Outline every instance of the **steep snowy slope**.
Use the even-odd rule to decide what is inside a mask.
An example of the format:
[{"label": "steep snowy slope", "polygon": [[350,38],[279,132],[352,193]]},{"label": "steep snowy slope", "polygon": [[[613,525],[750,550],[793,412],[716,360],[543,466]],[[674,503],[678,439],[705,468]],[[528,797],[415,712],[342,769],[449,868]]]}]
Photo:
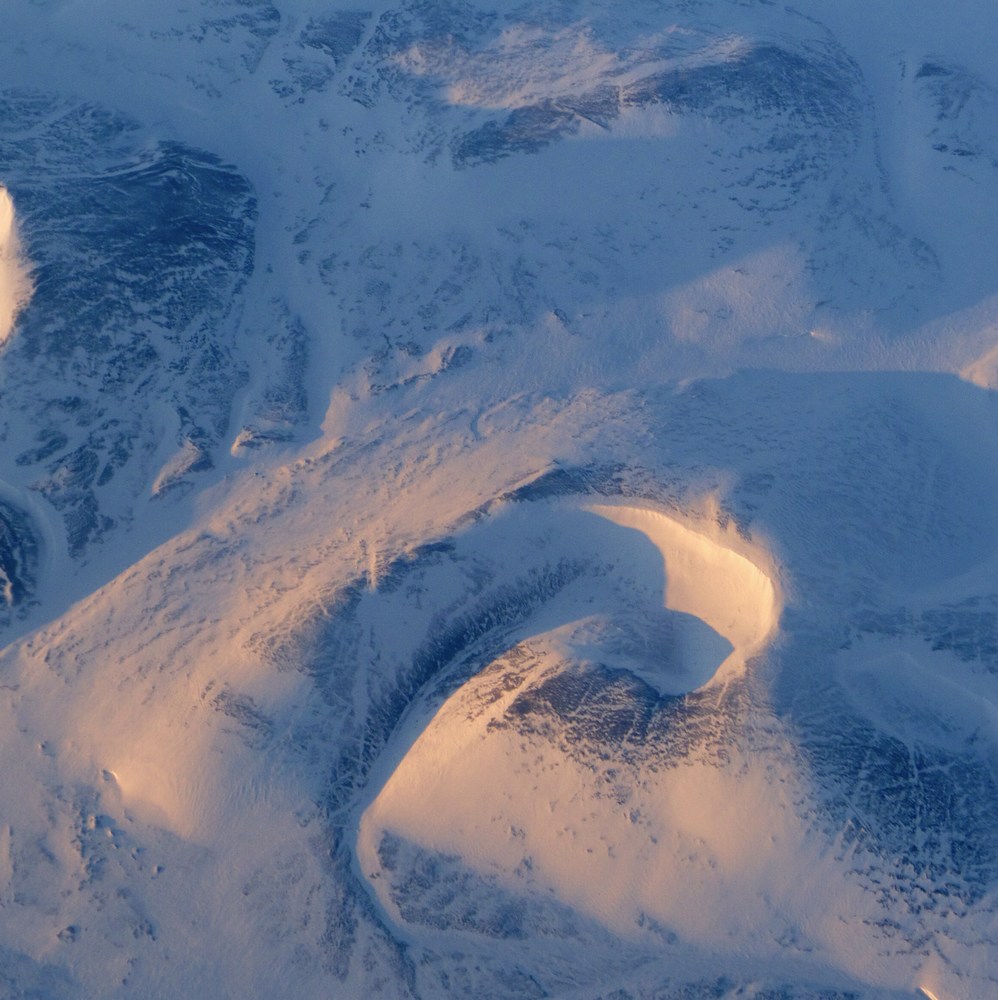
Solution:
[{"label": "steep snowy slope", "polygon": [[5,341],[9,334],[19,311],[30,298],[31,284],[28,265],[23,256],[14,216],[13,203],[6,189],[0,189],[0,342]]},{"label": "steep snowy slope", "polygon": [[0,20],[0,605],[0,983],[13,997],[196,997],[811,998],[998,998],[998,786],[998,301],[991,247],[996,201],[994,10],[969,0],[946,12],[902,4],[603,3],[199,1],[182,5],[52,2],[10,5]]}]

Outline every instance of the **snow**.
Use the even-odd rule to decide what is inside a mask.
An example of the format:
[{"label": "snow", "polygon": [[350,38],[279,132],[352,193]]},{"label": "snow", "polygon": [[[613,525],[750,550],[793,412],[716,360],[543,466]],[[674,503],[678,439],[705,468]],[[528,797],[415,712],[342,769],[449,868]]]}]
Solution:
[{"label": "snow", "polygon": [[[666,607],[697,616],[730,641],[733,648],[729,658],[719,667],[717,677],[725,680],[731,672],[743,669],[748,659],[760,650],[778,627],[780,600],[773,581],[757,563],[773,567],[773,557],[759,547],[748,545],[731,531],[717,530],[716,512],[704,519],[713,536],[698,532],[657,511],[625,506],[596,505],[588,509],[620,525],[641,531],[657,546],[665,561],[666,585],[664,598]],[[755,559],[737,550],[743,548]]]},{"label": "snow", "polygon": [[17,315],[30,299],[32,288],[29,264],[24,257],[21,248],[13,201],[8,191],[0,184],[0,345],[5,343],[13,331]]},{"label": "snow", "polygon": [[860,712],[873,720],[879,728],[908,743],[918,742],[958,752],[975,744],[998,774],[998,687],[972,670],[950,651],[932,649],[929,645],[910,640],[906,643],[869,639],[840,658],[839,668],[841,681]]},{"label": "snow", "polygon": [[[380,894],[387,893],[389,879],[380,870],[377,849],[387,831],[429,850],[459,855],[463,864],[483,874],[497,871],[502,882],[516,887],[516,868],[530,858],[528,891],[560,900],[629,938],[640,934],[638,918],[642,912],[701,948],[717,937],[738,937],[745,949],[765,948],[775,920],[803,927],[818,923],[827,901],[814,899],[814,912],[801,912],[798,893],[802,884],[818,885],[831,877],[835,866],[814,856],[791,816],[789,790],[760,774],[692,765],[647,778],[647,786],[624,807],[609,797],[571,761],[545,756],[530,764],[540,750],[515,734],[489,734],[489,724],[502,716],[503,702],[468,725],[463,721],[476,692],[462,691],[441,710],[362,817],[358,839],[359,866]],[[388,897],[380,895],[384,906],[400,920]]]},{"label": "snow", "polygon": [[303,0],[197,0],[179,7],[138,0],[131,4],[14,3],[0,47],[1,126],[0,199],[0,441],[0,982],[13,996],[82,997],[630,997],[998,998],[998,685],[998,509],[998,305],[991,252],[996,216],[994,4],[702,4],[377,4],[323,9]]}]

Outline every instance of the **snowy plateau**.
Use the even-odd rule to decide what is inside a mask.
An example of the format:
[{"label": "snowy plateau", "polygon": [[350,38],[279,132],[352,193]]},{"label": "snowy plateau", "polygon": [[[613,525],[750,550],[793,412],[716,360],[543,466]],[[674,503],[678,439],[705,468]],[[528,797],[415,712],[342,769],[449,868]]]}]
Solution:
[{"label": "snowy plateau", "polygon": [[0,997],[39,1000],[368,1000],[998,1000],[998,6],[991,0],[509,0],[2,0],[0,25]]}]

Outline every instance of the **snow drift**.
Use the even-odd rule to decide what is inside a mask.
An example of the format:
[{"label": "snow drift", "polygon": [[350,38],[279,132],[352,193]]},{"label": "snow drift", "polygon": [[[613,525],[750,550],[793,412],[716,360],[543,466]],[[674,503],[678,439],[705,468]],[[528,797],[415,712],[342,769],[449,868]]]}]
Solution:
[{"label": "snow drift", "polygon": [[735,550],[732,539],[716,528],[709,534],[699,532],[656,510],[631,506],[593,505],[591,511],[623,527],[632,528],[644,534],[661,552],[666,568],[665,607],[700,618],[732,644],[733,650],[714,676],[725,677],[726,671],[740,668],[774,633],[778,623],[780,602],[775,582],[756,562],[769,562],[768,556],[756,546],[751,549],[752,558]]},{"label": "snow drift", "polygon": [[[781,601],[766,552],[718,526],[715,516],[688,522],[631,502],[529,504],[498,519],[515,524],[509,538],[488,546],[524,571],[531,560],[512,543],[528,514],[538,538],[533,561],[549,561],[586,552],[599,569],[593,585],[577,583],[525,621],[511,649],[488,663],[447,701],[416,739],[359,821],[357,860],[385,911],[406,936],[426,931],[420,872],[446,858],[449,874],[434,875],[433,884],[485,879],[474,908],[480,916],[500,894],[557,902],[564,919],[590,921],[626,938],[644,935],[648,926],[677,928],[687,940],[708,941],[706,923],[730,903],[730,932],[766,938],[768,917],[754,902],[782,864],[787,840],[801,844],[800,868],[779,878],[787,900],[816,863],[786,801],[787,791],[762,772],[717,768],[702,760],[688,760],[683,768],[647,769],[625,809],[619,795],[607,795],[589,762],[579,759],[589,744],[606,758],[618,756],[600,743],[626,698],[661,711],[692,693],[714,699],[776,632]],[[580,713],[550,713],[534,728],[522,724],[554,692],[576,688],[607,713],[586,738],[567,732]],[[636,743],[612,762],[619,778],[657,751],[653,739]],[[480,918],[436,906],[432,927],[463,926]],[[685,902],[695,893],[717,900],[691,917]],[[394,742],[407,743],[420,716],[418,710]],[[700,844],[703,856],[690,860],[690,844]],[[458,893],[466,906],[472,889]],[[386,762],[399,759],[389,746]]]},{"label": "snow drift", "polygon": [[32,287],[28,265],[22,255],[13,202],[7,189],[0,184],[0,344],[5,343],[13,330],[17,315],[31,297]]}]

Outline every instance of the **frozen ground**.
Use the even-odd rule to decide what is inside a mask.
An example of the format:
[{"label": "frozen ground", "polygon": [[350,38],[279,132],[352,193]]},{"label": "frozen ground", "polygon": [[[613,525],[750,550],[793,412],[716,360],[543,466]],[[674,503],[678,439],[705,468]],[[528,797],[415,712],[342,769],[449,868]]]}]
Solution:
[{"label": "frozen ground", "polygon": [[460,0],[317,5],[303,0],[199,0],[186,4],[42,1],[7,5],[0,34],[0,849],[0,993],[58,1000],[205,997],[869,1000],[998,998],[998,305],[992,241],[998,218],[993,5],[746,4],[725,0],[505,4]]}]

